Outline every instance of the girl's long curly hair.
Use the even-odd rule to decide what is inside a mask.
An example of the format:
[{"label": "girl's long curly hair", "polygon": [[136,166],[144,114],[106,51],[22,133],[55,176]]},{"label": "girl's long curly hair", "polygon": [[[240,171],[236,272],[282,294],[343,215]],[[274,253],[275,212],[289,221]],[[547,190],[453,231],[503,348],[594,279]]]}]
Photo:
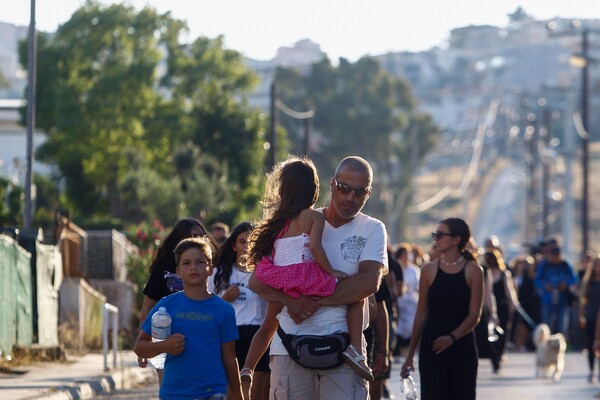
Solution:
[{"label": "girl's long curly hair", "polygon": [[226,290],[229,286],[231,275],[236,262],[236,257],[237,255],[234,249],[237,239],[241,233],[252,232],[253,226],[251,222],[242,222],[235,227],[227,239],[219,249],[215,258],[214,265],[216,269],[214,281],[216,293]]},{"label": "girl's long curly hair", "polygon": [[265,195],[263,201],[263,217],[249,236],[247,264],[247,268],[254,268],[263,256],[271,256],[275,240],[288,221],[298,216],[302,211],[311,207],[316,203],[319,195],[319,180],[316,168],[311,160],[305,157],[291,156],[283,162],[274,167],[268,178]]}]

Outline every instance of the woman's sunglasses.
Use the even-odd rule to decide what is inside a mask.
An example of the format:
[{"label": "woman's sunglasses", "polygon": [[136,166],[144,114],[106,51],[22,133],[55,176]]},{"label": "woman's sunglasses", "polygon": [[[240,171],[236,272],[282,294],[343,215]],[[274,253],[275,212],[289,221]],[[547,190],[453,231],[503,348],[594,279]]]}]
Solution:
[{"label": "woman's sunglasses", "polygon": [[436,232],[432,232],[431,235],[433,239],[440,239],[444,236],[454,236],[450,233],[448,233],[437,231]]}]

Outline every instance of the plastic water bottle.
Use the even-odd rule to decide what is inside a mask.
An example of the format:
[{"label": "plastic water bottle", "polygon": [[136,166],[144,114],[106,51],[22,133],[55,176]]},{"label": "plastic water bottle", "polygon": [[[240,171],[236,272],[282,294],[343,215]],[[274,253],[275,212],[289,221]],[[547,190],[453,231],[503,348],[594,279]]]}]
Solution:
[{"label": "plastic water bottle", "polygon": [[[151,320],[151,333],[153,342],[157,342],[162,341],[169,337],[171,333],[171,326],[172,320],[170,315],[166,311],[165,307],[159,307],[158,311],[153,314]],[[153,358],[150,359],[151,364],[157,369],[164,369],[164,364],[166,357],[166,353],[162,353]]]},{"label": "plastic water bottle", "polygon": [[402,379],[402,384],[401,388],[406,400],[416,400],[418,399],[417,394],[417,390],[416,385],[413,379],[410,375],[405,375],[407,376]]}]

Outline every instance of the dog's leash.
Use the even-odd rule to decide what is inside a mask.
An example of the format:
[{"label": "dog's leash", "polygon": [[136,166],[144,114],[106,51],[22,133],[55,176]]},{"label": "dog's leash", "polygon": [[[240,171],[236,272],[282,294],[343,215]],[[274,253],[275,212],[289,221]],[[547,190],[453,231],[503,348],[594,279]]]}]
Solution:
[{"label": "dog's leash", "polygon": [[516,310],[530,328],[532,330],[534,330],[537,325],[533,320],[521,306],[516,306]]}]

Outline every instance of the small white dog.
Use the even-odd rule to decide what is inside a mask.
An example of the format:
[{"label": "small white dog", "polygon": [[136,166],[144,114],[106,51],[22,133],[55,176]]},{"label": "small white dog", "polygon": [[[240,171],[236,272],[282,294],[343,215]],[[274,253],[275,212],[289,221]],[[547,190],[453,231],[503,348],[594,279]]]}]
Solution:
[{"label": "small white dog", "polygon": [[535,329],[533,333],[533,340],[536,346],[536,378],[551,378],[555,381],[559,381],[564,369],[566,346],[567,347],[565,336],[561,333],[552,334],[547,324],[539,324]]}]

